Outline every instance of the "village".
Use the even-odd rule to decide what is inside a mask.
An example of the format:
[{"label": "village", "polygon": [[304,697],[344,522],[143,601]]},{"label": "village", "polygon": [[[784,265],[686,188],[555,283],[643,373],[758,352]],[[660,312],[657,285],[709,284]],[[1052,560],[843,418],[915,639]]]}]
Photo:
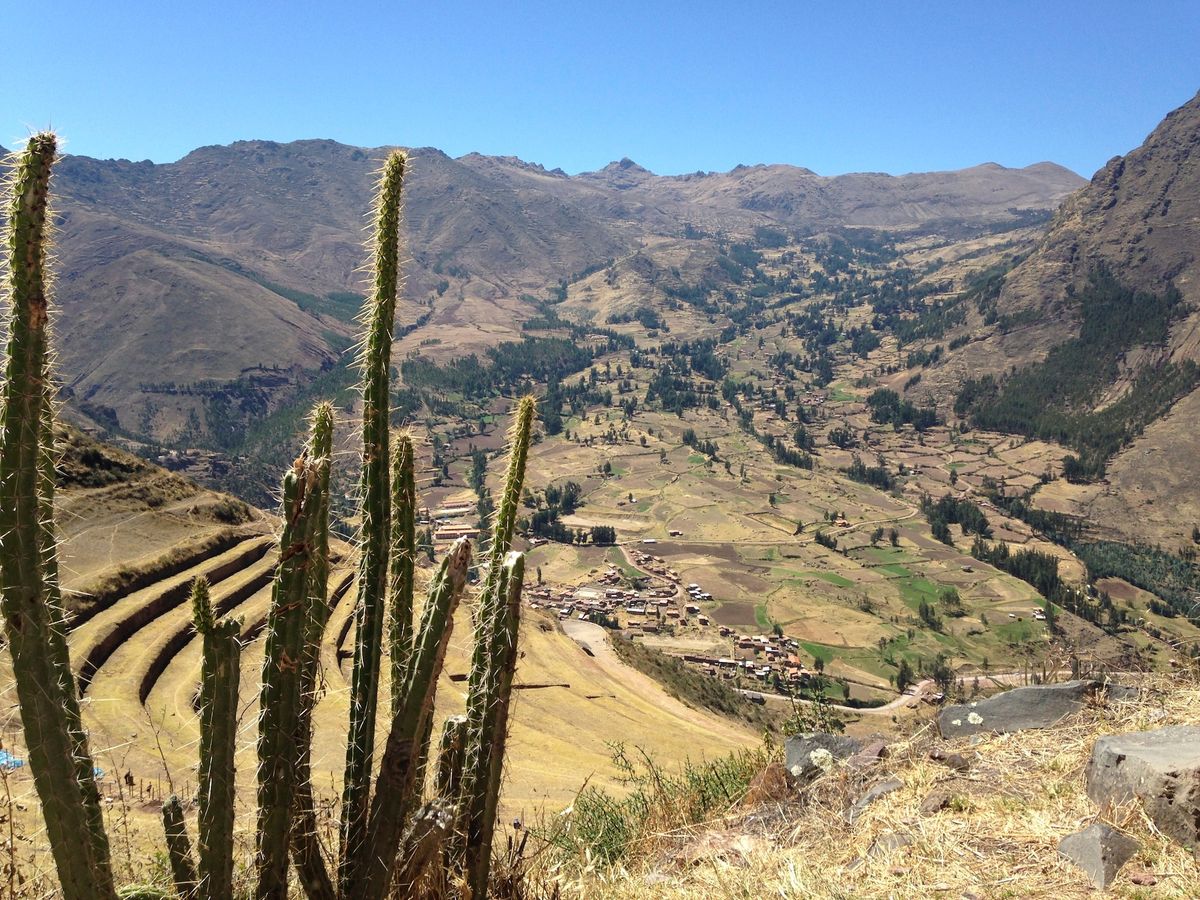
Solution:
[{"label": "village", "polygon": [[714,678],[757,682],[766,687],[788,688],[806,683],[813,675],[799,657],[800,643],[777,630],[775,634],[741,635],[732,628],[714,623],[701,604],[713,604],[716,598],[696,583],[682,584],[679,573],[668,567],[662,558],[636,549],[627,554],[646,576],[631,588],[628,577],[611,564],[592,586],[537,585],[525,590],[525,601],[532,609],[546,609],[562,620],[573,618],[617,629],[630,639],[648,636],[671,636],[685,633],[692,637],[713,637],[713,642],[728,641],[729,654],[686,652],[677,654],[683,661]]}]

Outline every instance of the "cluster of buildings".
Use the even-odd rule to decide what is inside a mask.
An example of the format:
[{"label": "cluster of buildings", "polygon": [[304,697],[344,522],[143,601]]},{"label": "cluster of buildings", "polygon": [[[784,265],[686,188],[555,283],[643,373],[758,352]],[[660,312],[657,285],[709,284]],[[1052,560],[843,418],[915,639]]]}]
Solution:
[{"label": "cluster of buildings", "polygon": [[799,642],[781,635],[740,635],[725,627],[721,627],[720,634],[732,639],[732,652],[730,656],[715,657],[698,654],[685,654],[682,658],[710,676],[731,679],[738,675],[768,684],[779,682],[789,685],[801,683],[812,675],[798,656]]},{"label": "cluster of buildings", "polygon": [[[661,584],[638,590],[624,586],[622,575],[616,567],[609,567],[598,579],[595,587],[563,587],[542,585],[526,588],[525,597],[530,607],[548,609],[562,619],[571,618],[619,624],[628,635],[656,634],[678,625],[714,626],[710,618],[701,611],[701,603],[713,601],[713,595],[697,583],[681,586],[679,575],[660,558],[644,552],[631,551],[631,557],[641,569],[659,577]],[[741,635],[726,626],[716,626],[720,637],[730,640],[730,655],[714,656],[692,653],[682,655],[682,660],[712,677],[753,679],[768,686],[776,684],[794,685],[806,681],[812,674],[798,656],[800,648],[798,641],[779,635]]]},{"label": "cluster of buildings", "polygon": [[447,501],[442,506],[432,510],[424,509],[420,511],[421,523],[431,525],[433,529],[433,538],[436,543],[451,543],[460,537],[475,538],[478,533],[478,527],[470,521],[476,510],[476,503],[472,500],[463,500],[459,501]]}]

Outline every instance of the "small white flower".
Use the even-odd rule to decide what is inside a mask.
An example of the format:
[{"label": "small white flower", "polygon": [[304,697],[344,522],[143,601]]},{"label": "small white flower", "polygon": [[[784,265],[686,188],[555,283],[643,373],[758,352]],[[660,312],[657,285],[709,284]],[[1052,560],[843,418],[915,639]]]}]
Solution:
[{"label": "small white flower", "polygon": [[811,751],[809,758],[811,763],[825,772],[831,771],[834,761],[833,754],[828,750],[821,747]]},{"label": "small white flower", "polygon": [[975,712],[971,712],[968,716],[968,722],[974,725],[978,725],[983,722],[983,718],[979,714]]}]

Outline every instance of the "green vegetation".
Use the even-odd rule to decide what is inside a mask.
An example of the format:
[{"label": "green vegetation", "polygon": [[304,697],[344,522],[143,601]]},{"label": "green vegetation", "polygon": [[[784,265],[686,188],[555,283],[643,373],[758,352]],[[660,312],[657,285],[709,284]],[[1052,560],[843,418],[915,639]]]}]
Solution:
[{"label": "green vegetation", "polygon": [[640,759],[634,760],[622,744],[614,744],[613,760],[620,773],[625,792],[619,797],[595,787],[585,787],[571,804],[570,813],[563,825],[545,835],[551,845],[557,848],[567,861],[591,860],[603,864],[618,863],[634,854],[639,843],[648,837],[707,821],[715,812],[726,809],[745,794],[752,781],[775,756],[777,751],[769,747],[739,752],[724,758],[702,763],[685,762],[678,772],[672,773],[661,768],[643,751],[638,751]]},{"label": "green vegetation", "polygon": [[974,502],[947,494],[935,502],[927,494],[922,497],[920,507],[930,524],[934,537],[948,545],[954,545],[949,528],[950,523],[960,525],[964,534],[974,534],[989,539],[992,535],[992,529],[986,517],[981,510]]},{"label": "green vegetation", "polygon": [[1196,599],[1200,592],[1200,575],[1193,564],[1159,548],[1106,541],[1074,545],[1074,550],[1087,567],[1089,580],[1093,581],[1107,577],[1116,577],[1157,595],[1162,600],[1150,602],[1150,612],[1166,617],[1183,616],[1200,626],[1200,605]]},{"label": "green vegetation", "polygon": [[931,407],[918,407],[908,400],[902,400],[897,392],[881,387],[871,394],[866,401],[871,411],[872,421],[882,424],[891,424],[897,428],[910,423],[917,431],[922,431],[940,423],[935,409]]},{"label": "green vegetation", "polygon": [[860,457],[856,453],[853,457],[851,466],[842,470],[848,477],[855,481],[875,487],[881,490],[891,490],[896,484],[895,478],[887,468],[881,465],[869,467],[865,465]]},{"label": "green vegetation", "polygon": [[965,381],[956,399],[955,413],[969,418],[977,427],[1053,440],[1074,448],[1078,455],[1067,460],[1064,473],[1070,480],[1089,480],[1103,476],[1108,459],[1200,381],[1200,368],[1191,362],[1167,363],[1140,371],[1127,394],[1098,412],[1093,410],[1104,391],[1118,379],[1123,358],[1136,346],[1164,344],[1171,323],[1185,313],[1179,292],[1173,288],[1159,295],[1123,287],[1106,269],[1096,269],[1078,299],[1082,321],[1079,336],[1053,348],[1043,362],[1021,370],[1002,381],[990,375]]}]

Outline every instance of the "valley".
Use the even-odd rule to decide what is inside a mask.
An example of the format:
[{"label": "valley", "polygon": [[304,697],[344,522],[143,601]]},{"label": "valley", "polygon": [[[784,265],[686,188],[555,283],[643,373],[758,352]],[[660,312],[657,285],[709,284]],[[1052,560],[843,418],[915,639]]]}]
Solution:
[{"label": "valley", "polygon": [[[520,398],[533,396],[538,412],[516,514],[516,546],[528,558],[500,816],[547,835],[587,790],[636,793],[629,758],[700,766],[768,754],[781,735],[833,723],[855,737],[899,737],[926,720],[929,706],[1022,684],[1115,674],[1167,679],[1200,661],[1200,507],[1187,433],[1197,390],[1195,257],[1154,229],[1192,226],[1188,191],[1144,230],[1145,260],[1113,251],[1114,231],[1130,231],[1125,179],[1157,180],[1158,145],[1181,139],[1200,159],[1200,98],[1171,116],[1124,165],[1112,162],[1087,185],[1053,164],[902,176],[821,176],[779,165],[661,178],[627,160],[573,177],[513,159],[414,151],[408,289],[395,314],[395,361],[383,368],[384,422],[413,439],[418,596],[423,596],[436,560],[458,539],[485,540],[505,491],[501,465]],[[216,617],[235,617],[242,649],[236,752],[237,828],[249,844],[268,619],[279,572],[278,473],[306,465],[301,438],[314,400],[333,403],[329,619],[316,640],[320,669],[311,753],[312,787],[323,836],[337,828],[359,585],[359,436],[365,407],[354,356],[361,282],[351,266],[350,213],[365,206],[373,152],[322,141],[204,148],[169,166],[66,159],[62,218],[63,454],[56,505],[70,657],[105,801],[122,818],[126,881],[141,876],[164,798],[195,794],[201,649],[189,596],[193,578],[206,577]],[[433,729],[466,709],[474,603],[458,610],[439,677]],[[6,752],[29,753],[13,702],[0,733]],[[33,782],[15,763],[3,771],[21,812]],[[0,690],[13,694],[13,665],[5,655]],[[1192,175],[1190,152],[1161,163]],[[38,837],[20,851],[38,866]],[[480,554],[470,579],[486,583]]]}]

